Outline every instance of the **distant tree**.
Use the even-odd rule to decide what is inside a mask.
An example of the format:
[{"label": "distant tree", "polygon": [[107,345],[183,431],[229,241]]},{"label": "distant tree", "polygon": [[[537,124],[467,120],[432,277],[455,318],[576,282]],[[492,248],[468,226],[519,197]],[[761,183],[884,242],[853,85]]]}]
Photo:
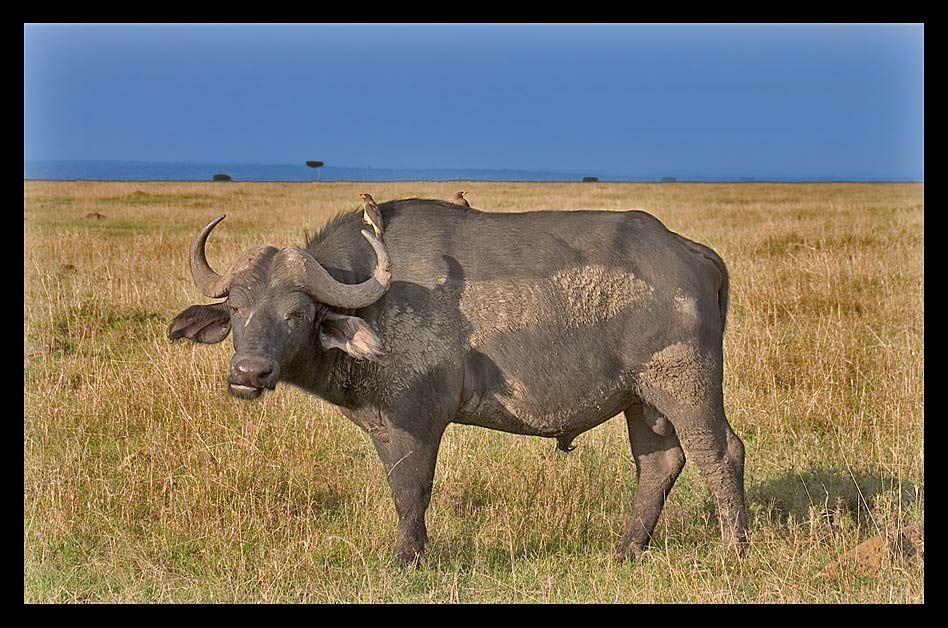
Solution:
[{"label": "distant tree", "polygon": [[592,176],[584,176],[582,180],[584,182],[597,182],[599,181],[598,177]]},{"label": "distant tree", "polygon": [[673,182],[677,181],[677,177],[666,176],[661,178],[662,183],[663,182]]},{"label": "distant tree", "polygon": [[230,175],[221,173],[219,174],[214,174],[212,178],[213,181],[232,181],[232,179]]},{"label": "distant tree", "polygon": [[[304,163],[309,167],[318,169],[319,168],[323,167],[324,163],[323,161],[313,160],[308,160]],[[317,170],[317,180],[319,180],[319,171]]]}]

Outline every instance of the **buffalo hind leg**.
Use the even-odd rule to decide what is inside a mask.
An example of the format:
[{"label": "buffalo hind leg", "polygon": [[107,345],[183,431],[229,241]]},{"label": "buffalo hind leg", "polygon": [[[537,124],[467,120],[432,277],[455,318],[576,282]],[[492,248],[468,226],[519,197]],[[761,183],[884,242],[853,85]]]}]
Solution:
[{"label": "buffalo hind leg", "polygon": [[621,559],[637,556],[646,550],[666,499],[685,463],[684,453],[673,430],[668,430],[667,434],[657,433],[645,416],[642,403],[636,403],[625,411],[632,452],[637,472],[637,489],[632,505],[632,511],[616,552]]},{"label": "buffalo hind leg", "polygon": [[657,408],[672,421],[681,444],[689,460],[697,465],[710,490],[718,515],[722,538],[725,546],[739,553],[746,549],[748,519],[746,507],[743,478],[744,468],[744,445],[727,421],[722,401],[718,398],[714,402],[703,407],[684,410],[680,404],[672,404],[667,408]]},{"label": "buffalo hind leg", "polygon": [[443,429],[417,435],[388,425],[383,434],[370,434],[382,462],[395,504],[399,521],[395,551],[396,558],[412,565],[420,560],[428,540],[425,522],[425,514],[430,501],[437,456]]},{"label": "buffalo hind leg", "polygon": [[744,491],[744,446],[727,421],[723,398],[723,360],[720,345],[703,350],[699,344],[679,342],[653,354],[639,374],[639,396],[670,421],[688,460],[696,464],[707,484],[716,507],[723,541],[726,547],[741,552],[746,548],[748,519]]},{"label": "buffalo hind leg", "polygon": [[744,447],[740,440],[727,424],[721,427],[711,429],[693,428],[680,429],[679,434],[683,447],[688,453],[689,458],[697,464],[710,489],[718,514],[722,538],[725,546],[740,553],[746,549],[748,521],[743,486]]}]

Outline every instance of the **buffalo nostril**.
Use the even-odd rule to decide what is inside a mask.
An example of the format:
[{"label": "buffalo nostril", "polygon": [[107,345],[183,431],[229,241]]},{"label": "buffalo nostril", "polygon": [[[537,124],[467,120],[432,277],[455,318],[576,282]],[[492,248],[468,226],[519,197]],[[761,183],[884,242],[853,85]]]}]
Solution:
[{"label": "buffalo nostril", "polygon": [[243,361],[236,364],[235,368],[240,374],[261,377],[267,375],[272,372],[272,368],[268,365],[258,365],[247,361]]},{"label": "buffalo nostril", "polygon": [[240,359],[235,361],[232,366],[233,379],[235,383],[263,388],[264,387],[271,387],[274,383],[274,374],[276,367],[272,361],[266,359],[249,357]]}]

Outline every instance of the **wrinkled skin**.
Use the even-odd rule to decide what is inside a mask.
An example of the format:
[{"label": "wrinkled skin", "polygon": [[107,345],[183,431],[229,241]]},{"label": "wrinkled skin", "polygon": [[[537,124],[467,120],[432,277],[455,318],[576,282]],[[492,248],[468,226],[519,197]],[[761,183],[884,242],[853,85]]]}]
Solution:
[{"label": "wrinkled skin", "polygon": [[[385,227],[384,242],[392,261],[392,280],[382,298],[354,311],[328,306],[283,277],[280,253],[268,246],[234,275],[226,302],[188,307],[172,321],[168,337],[220,343],[232,330],[235,350],[226,382],[231,395],[252,400],[283,381],[329,401],[369,434],[381,459],[399,517],[395,556],[409,563],[420,559],[428,540],[425,521],[441,437],[451,421],[553,439],[567,452],[578,435],[624,412],[639,480],[630,516],[616,551],[621,559],[645,552],[665,501],[688,456],[699,467],[714,497],[725,544],[739,551],[746,543],[747,518],[743,485],[744,448],[724,413],[722,343],[727,301],[727,270],[715,252],[667,230],[657,219],[643,212],[530,212],[519,214],[490,214],[444,202],[411,199],[380,204]],[[360,234],[361,211],[332,220],[304,249],[342,283],[355,284],[370,276],[377,258]]]}]

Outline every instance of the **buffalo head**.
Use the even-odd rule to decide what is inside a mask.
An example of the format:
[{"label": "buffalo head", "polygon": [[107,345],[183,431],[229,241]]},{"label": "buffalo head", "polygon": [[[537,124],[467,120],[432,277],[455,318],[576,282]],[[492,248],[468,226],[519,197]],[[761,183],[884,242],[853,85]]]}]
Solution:
[{"label": "buffalo head", "polygon": [[337,281],[306,249],[259,247],[243,252],[222,276],[214,271],[206,260],[205,245],[210,232],[224,219],[223,214],[205,226],[193,241],[190,257],[191,272],[196,285],[207,297],[227,299],[213,304],[191,306],[176,316],[169,326],[168,335],[172,341],[182,338],[207,344],[221,342],[232,331],[235,351],[227,380],[229,393],[241,399],[255,399],[266,389],[273,389],[280,380],[281,368],[303,355],[314,355],[319,350],[340,349],[356,359],[377,360],[382,352],[381,341],[366,321],[359,317],[343,314],[333,309],[356,310],[369,306],[385,294],[391,282],[391,262],[384,244],[369,230],[360,231],[374,250],[377,261],[372,276],[360,283],[348,284]]}]

